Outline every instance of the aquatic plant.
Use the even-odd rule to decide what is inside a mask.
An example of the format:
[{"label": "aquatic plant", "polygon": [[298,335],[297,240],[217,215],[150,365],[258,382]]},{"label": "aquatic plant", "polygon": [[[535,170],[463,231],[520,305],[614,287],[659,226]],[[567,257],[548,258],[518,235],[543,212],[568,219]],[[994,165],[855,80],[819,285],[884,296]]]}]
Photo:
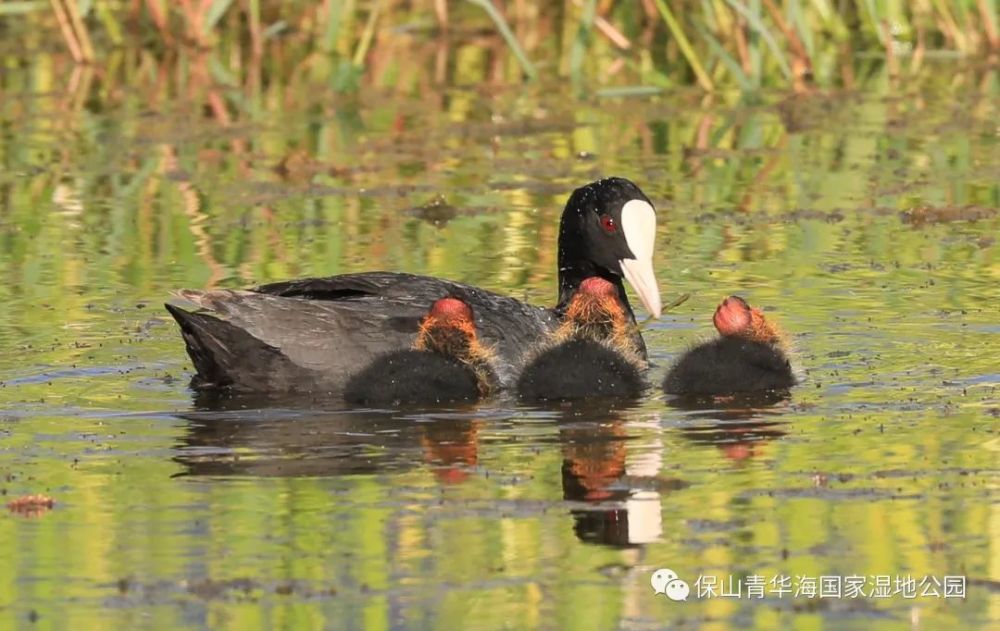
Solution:
[{"label": "aquatic plant", "polygon": [[[734,86],[746,91],[769,85],[805,91],[812,85],[853,84],[857,57],[882,58],[894,74],[918,72],[927,57],[949,55],[971,57],[999,54],[1000,46],[997,0],[681,0],[647,0],[624,2],[609,0],[553,0],[533,3],[522,0],[332,0],[316,1],[222,0],[32,0],[0,3],[0,27],[23,51],[59,35],[75,61],[105,66],[123,49],[162,58],[200,51],[217,51],[214,74],[238,78],[260,66],[278,67],[289,73],[324,73],[341,92],[354,89],[362,76],[388,72],[398,77],[399,68],[413,51],[430,45],[441,51],[432,61],[436,79],[443,80],[449,63],[487,63],[494,77],[512,81],[557,75],[571,77],[576,84],[611,86],[619,93],[695,83],[707,91]],[[484,50],[487,58],[470,53],[457,61],[458,51],[471,45]]]}]

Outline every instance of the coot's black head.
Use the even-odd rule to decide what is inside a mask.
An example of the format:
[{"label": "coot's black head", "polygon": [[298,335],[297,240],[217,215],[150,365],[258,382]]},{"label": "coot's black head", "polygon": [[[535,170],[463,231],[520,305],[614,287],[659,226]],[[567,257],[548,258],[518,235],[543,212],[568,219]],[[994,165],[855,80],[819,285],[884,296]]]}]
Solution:
[{"label": "coot's black head", "polygon": [[624,178],[612,177],[593,182],[575,190],[569,199],[561,219],[559,241],[560,309],[564,308],[583,279],[592,276],[599,276],[616,284],[623,300],[628,305],[621,279],[625,278],[632,286],[648,311],[655,317],[661,314],[661,302],[652,264],[656,224],[655,210],[646,195],[632,182]]}]

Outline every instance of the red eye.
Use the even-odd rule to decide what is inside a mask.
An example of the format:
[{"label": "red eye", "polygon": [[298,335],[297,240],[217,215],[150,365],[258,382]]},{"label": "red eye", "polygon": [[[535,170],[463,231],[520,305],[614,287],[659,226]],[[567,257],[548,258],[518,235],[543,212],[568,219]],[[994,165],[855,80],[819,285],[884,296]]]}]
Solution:
[{"label": "red eye", "polygon": [[600,218],[600,222],[602,227],[606,232],[610,233],[614,233],[616,229],[616,225],[614,219],[609,215],[602,215]]}]

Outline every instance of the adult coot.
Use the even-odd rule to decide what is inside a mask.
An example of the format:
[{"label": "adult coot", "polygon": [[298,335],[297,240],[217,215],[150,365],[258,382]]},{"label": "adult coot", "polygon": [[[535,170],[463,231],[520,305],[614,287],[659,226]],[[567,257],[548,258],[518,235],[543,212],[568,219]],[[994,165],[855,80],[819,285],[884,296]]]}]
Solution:
[{"label": "adult coot", "polygon": [[[606,178],[574,190],[561,217],[558,245],[559,296],[555,309],[542,308],[471,286],[437,278],[394,272],[371,272],[273,283],[248,290],[179,291],[178,295],[202,308],[191,312],[170,304],[166,307],[177,321],[197,373],[191,384],[197,388],[226,388],[242,392],[298,391],[341,393],[349,377],[384,353],[408,348],[430,303],[442,296],[454,296],[472,307],[481,341],[496,349],[500,385],[511,385],[526,353],[557,328],[575,291],[586,277],[599,276],[613,285],[631,323],[635,321],[621,279],[628,280],[651,315],[658,316],[662,307],[652,265],[656,220],[653,204],[633,182],[622,178]],[[632,340],[644,358],[645,354],[642,338],[635,329]]]}]

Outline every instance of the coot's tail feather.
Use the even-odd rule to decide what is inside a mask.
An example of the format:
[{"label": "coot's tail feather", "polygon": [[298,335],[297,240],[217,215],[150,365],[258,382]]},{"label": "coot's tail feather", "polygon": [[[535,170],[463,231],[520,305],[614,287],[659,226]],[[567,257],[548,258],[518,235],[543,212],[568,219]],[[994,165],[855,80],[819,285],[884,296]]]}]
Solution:
[{"label": "coot's tail feather", "polygon": [[[234,385],[238,379],[240,387],[267,390],[278,384],[269,383],[282,372],[276,370],[278,364],[289,364],[288,360],[275,348],[257,339],[241,328],[207,313],[187,311],[170,304],[164,304],[167,310],[179,324],[188,354],[193,362],[197,374],[193,377],[191,386],[198,389],[227,387]],[[284,384],[285,389],[294,389],[294,384]]]}]

